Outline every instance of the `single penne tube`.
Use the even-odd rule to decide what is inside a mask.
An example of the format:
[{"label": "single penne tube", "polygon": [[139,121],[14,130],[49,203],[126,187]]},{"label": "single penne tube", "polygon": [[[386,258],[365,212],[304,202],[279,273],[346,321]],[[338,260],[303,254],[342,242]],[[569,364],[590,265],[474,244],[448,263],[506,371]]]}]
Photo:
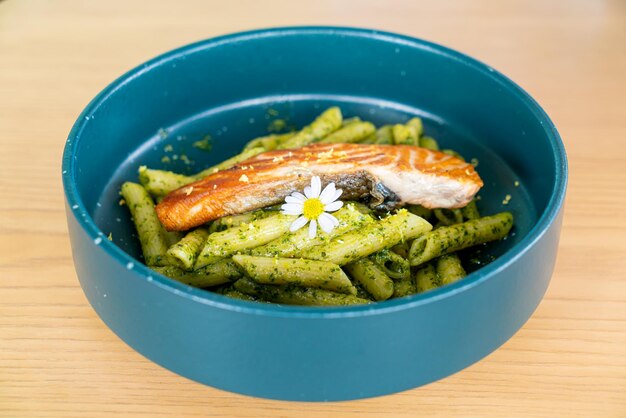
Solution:
[{"label": "single penne tube", "polygon": [[455,254],[447,254],[440,257],[436,260],[436,270],[442,285],[446,285],[457,281],[466,276],[466,272],[462,266],[460,258]]},{"label": "single penne tube", "polygon": [[179,231],[168,231],[164,229],[164,234],[168,248],[177,243],[186,235],[183,232]]},{"label": "single penne tube", "polygon": [[410,145],[419,146],[419,136],[421,133],[421,120],[418,118],[412,118],[406,125],[398,124],[394,125],[392,129],[393,136],[393,140],[394,144],[399,145]]},{"label": "single penne tube", "polygon": [[406,124],[407,127],[413,131],[412,134],[413,135],[418,138],[422,137],[424,128],[423,127],[423,123],[421,118],[417,117],[412,117]]},{"label": "single penne tube", "polygon": [[233,288],[228,288],[223,290],[219,292],[218,293],[222,295],[237,299],[248,301],[256,301],[256,298],[247,294],[241,292]]},{"label": "single penne tube", "polygon": [[420,147],[429,149],[435,151],[439,151],[439,147],[438,143],[434,138],[427,136],[423,136],[419,138],[419,145]]},{"label": "single penne tube", "polygon": [[192,270],[199,254],[204,245],[204,243],[209,234],[205,228],[199,228],[190,232],[186,235],[178,242],[170,247],[167,251],[167,253],[172,263],[185,270]]},{"label": "single penne tube", "polygon": [[377,301],[389,299],[393,294],[394,284],[390,277],[377,265],[367,257],[346,265],[344,268],[353,279],[359,283]]},{"label": "single penne tube", "polygon": [[336,131],[326,136],[319,141],[319,143],[353,143],[360,142],[361,140],[374,133],[376,129],[372,123],[368,122],[354,122],[344,126]]},{"label": "single penne tube", "polygon": [[407,259],[388,249],[383,249],[371,255],[369,258],[378,265],[378,267],[384,271],[386,275],[393,279],[399,280],[402,279],[407,279],[410,277],[411,273],[409,262]]},{"label": "single penne tube", "polygon": [[405,242],[394,245],[390,250],[397,254],[406,259],[407,259],[410,246],[408,242]]},{"label": "single penne tube", "polygon": [[434,210],[430,209],[424,207],[420,205],[408,205],[407,204],[406,209],[410,212],[427,220],[428,220],[432,217],[433,211]]},{"label": "single penne tube", "polygon": [[379,144],[393,144],[393,137],[392,126],[390,125],[383,125],[382,127],[377,130],[375,134],[376,138],[374,143]]},{"label": "single penne tube", "polygon": [[386,248],[391,247],[399,243],[413,239],[431,230],[432,225],[420,217],[412,214],[402,208],[395,214],[389,216],[379,221],[367,224],[357,230],[353,230],[334,238],[324,245],[319,245],[308,250],[305,257],[314,260],[329,261],[341,265],[347,264]]},{"label": "single penne tube", "polygon": [[242,275],[237,266],[231,259],[223,259],[215,263],[209,265],[202,269],[190,272],[175,266],[171,266],[152,267],[152,269],[168,277],[191,286],[202,288],[216,286],[234,281],[242,277]]},{"label": "single penne tube", "polygon": [[172,171],[150,169],[145,166],[139,166],[139,180],[142,185],[152,196],[159,197],[165,196],[171,191],[183,186],[194,181],[191,177],[171,172]]},{"label": "single penne tube", "polygon": [[244,152],[254,148],[261,147],[266,151],[274,150],[282,143],[293,136],[295,134],[292,132],[282,134],[272,134],[253,139],[246,144],[241,152]]},{"label": "single penne tube", "polygon": [[465,207],[461,208],[462,216],[463,214],[464,219],[469,220],[476,219],[480,218],[480,213],[477,206],[476,199],[474,199],[468,203]]},{"label": "single penne tube", "polygon": [[417,293],[417,288],[415,282],[412,277],[407,279],[403,279],[394,281],[394,287],[393,298],[396,298],[408,296]]},{"label": "single penne tube", "polygon": [[250,249],[267,243],[279,237],[287,232],[291,224],[296,218],[293,216],[278,213],[268,217],[256,220],[249,223],[244,223],[236,227],[230,228],[224,231],[212,233],[207,238],[194,268],[199,269],[214,261],[216,257],[227,257],[238,252]]},{"label": "single penne tube", "polygon": [[349,294],[344,294],[322,289],[306,288],[290,285],[286,286],[268,285],[259,284],[248,278],[243,278],[236,281],[234,284],[235,289],[241,292],[269,302],[292,305],[319,306],[339,306],[363,304],[371,303],[371,301]]},{"label": "single penne tube", "polygon": [[154,207],[154,202],[146,190],[139,184],[127,182],[121,186],[121,193],[129,209],[138,234],[145,262],[149,266],[156,266],[167,265],[168,262],[166,254],[168,247],[164,229],[157,216]]},{"label": "single penne tube", "polygon": [[163,197],[172,191],[205,177],[218,171],[229,168],[240,162],[244,161],[264,151],[263,147],[258,147],[249,149],[214,166],[208,168],[192,176],[188,176],[171,172],[172,171],[151,169],[144,166],[139,167],[139,176],[140,182],[152,196],[159,197]]},{"label": "single penne tube", "polygon": [[423,265],[416,271],[415,276],[415,283],[417,292],[423,292],[437,288],[441,285],[435,266],[431,262]]},{"label": "single penne tube", "polygon": [[334,131],[340,128],[342,124],[342,117],[341,110],[337,107],[331,107],[318,116],[310,125],[308,125],[278,146],[278,149],[298,148],[309,144],[319,140]]},{"label": "single penne tube", "polygon": [[392,126],[393,144],[398,145],[414,145],[414,142],[418,140],[412,136],[411,132],[405,125],[401,124],[396,124]]},{"label": "single penne tube", "polygon": [[415,239],[411,246],[409,254],[409,261],[411,266],[417,266],[442,255],[447,254],[476,245],[504,238],[509,232],[513,224],[513,215],[509,212],[502,212],[492,216],[487,216],[454,225],[437,228]]},{"label": "single penne tube", "polygon": [[264,256],[269,257],[273,256],[297,258],[302,257],[306,257],[306,250],[315,246],[324,244],[334,237],[342,234],[348,231],[359,228],[368,223],[374,222],[373,218],[360,210],[360,206],[353,203],[346,203],[343,208],[332,214],[340,223],[328,233],[320,231],[314,239],[308,238],[308,228],[302,228],[292,233],[286,234],[264,245],[254,248],[250,252],[251,255]]},{"label": "single penne tube", "polygon": [[353,284],[340,267],[332,263],[320,261],[272,257],[264,257],[241,255],[235,255],[232,260],[239,265],[247,275],[256,282],[261,284],[282,285],[294,284],[304,287],[324,289],[342,293],[356,295],[357,291]]},{"label": "single penne tube", "polygon": [[359,143],[380,144],[393,144],[392,125],[384,125],[379,128],[372,134],[362,139]]},{"label": "single penne tube", "polygon": [[220,218],[211,223],[209,229],[209,233],[218,232],[234,227],[238,226],[245,223],[249,223],[259,219],[261,219],[277,213],[276,211],[272,211],[263,209],[242,214],[232,215],[228,215]]},{"label": "single penne tube", "polygon": [[462,223],[464,219],[463,220],[463,215],[461,209],[434,209],[433,212],[434,216],[439,220],[441,225],[447,226],[455,224]]},{"label": "single penne tube", "polygon": [[342,122],[342,127],[344,127],[351,124],[359,122],[361,122],[361,121],[360,117],[352,117],[348,118],[344,118]]}]

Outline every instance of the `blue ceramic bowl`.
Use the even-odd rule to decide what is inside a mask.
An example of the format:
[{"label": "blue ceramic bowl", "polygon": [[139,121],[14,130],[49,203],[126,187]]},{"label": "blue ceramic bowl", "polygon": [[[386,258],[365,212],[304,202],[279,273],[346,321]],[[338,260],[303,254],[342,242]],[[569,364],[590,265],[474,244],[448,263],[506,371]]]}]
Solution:
[{"label": "blue ceramic bowl", "polygon": [[[375,31],[348,28],[306,27],[262,30],[214,38],[171,51],[132,70],[104,89],[85,109],[70,132],[63,158],[63,174],[69,231],[76,270],[86,296],[102,320],[126,343],[153,361],[183,376],[218,388],[259,397],[303,401],[346,400],[387,394],[413,388],[452,374],[483,358],[510,338],[532,314],[548,287],[556,256],[566,184],[566,156],[557,131],[539,105],[517,85],[488,66],[452,50],[409,37]],[[366,306],[327,308],[291,307],[240,301],[183,285],[151,271],[139,262],[139,248],[126,208],[118,206],[118,189],[123,180],[136,180],[139,165],[194,172],[236,153],[247,139],[263,134],[276,115],[299,127],[330,105],[340,105],[346,116],[360,116],[378,124],[404,121],[416,114],[424,119],[426,133],[435,137],[445,147],[479,160],[478,169],[485,181],[480,204],[484,214],[511,209],[517,221],[512,237],[471,254],[477,266],[495,257],[494,261],[470,274],[466,279],[435,291]],[[212,135],[214,151],[205,154],[190,145],[208,133]]]}]

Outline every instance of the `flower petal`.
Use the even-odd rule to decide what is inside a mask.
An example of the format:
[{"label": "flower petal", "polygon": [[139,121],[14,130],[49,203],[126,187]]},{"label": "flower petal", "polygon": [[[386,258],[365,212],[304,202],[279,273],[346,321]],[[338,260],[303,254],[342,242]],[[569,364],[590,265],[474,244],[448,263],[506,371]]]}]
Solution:
[{"label": "flower petal", "polygon": [[333,219],[335,219],[333,216],[327,213],[323,213],[318,217],[318,222],[320,227],[324,232],[328,234],[329,233],[334,229],[335,225]]},{"label": "flower petal", "polygon": [[304,195],[296,196],[295,193],[291,195],[290,195],[285,198],[285,202],[288,203],[296,203],[303,204],[306,199],[306,198]]},{"label": "flower petal", "polygon": [[343,202],[341,201],[336,201],[329,204],[325,205],[324,210],[328,212],[333,212],[338,210],[343,206]]},{"label": "flower petal", "polygon": [[332,202],[333,201],[333,197],[335,193],[335,184],[331,182],[324,189],[321,193],[319,198],[323,204],[328,204]]},{"label": "flower petal", "polygon": [[312,239],[316,237],[317,231],[317,224],[316,220],[311,220],[309,225],[308,232],[309,238]]},{"label": "flower petal", "polygon": [[297,216],[302,215],[303,212],[301,211],[290,211],[282,210],[280,213],[284,215],[293,216]]},{"label": "flower petal", "polygon": [[292,223],[290,227],[290,232],[294,232],[298,230],[303,227],[307,223],[308,219],[303,216],[301,216]]},{"label": "flower petal", "polygon": [[307,198],[311,198],[313,197],[312,193],[311,188],[310,186],[306,186],[304,189],[304,194],[306,197]]},{"label": "flower petal", "polygon": [[303,213],[303,204],[301,203],[286,203],[281,206],[281,209],[284,214],[291,215],[299,215]]},{"label": "flower petal", "polygon": [[311,189],[312,197],[318,197],[320,196],[321,188],[321,181],[319,176],[313,176],[311,179]]},{"label": "flower petal", "polygon": [[290,195],[292,196],[302,200],[303,203],[306,199],[306,196],[304,194],[297,191],[295,191]]},{"label": "flower petal", "polygon": [[343,192],[343,190],[341,189],[336,189],[335,193],[332,199],[331,198],[331,202],[334,201],[335,201],[340,197]]}]

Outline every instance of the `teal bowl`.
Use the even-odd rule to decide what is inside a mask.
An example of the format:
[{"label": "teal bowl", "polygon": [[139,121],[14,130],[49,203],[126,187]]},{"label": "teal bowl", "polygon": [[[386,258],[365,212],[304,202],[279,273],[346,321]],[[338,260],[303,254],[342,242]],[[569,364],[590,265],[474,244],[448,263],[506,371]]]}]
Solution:
[{"label": "teal bowl", "polygon": [[[218,37],[176,49],[135,68],[109,85],[84,109],[68,136],[62,166],[68,225],[76,271],[85,295],[102,320],[125,342],[147,358],[183,376],[217,388],[258,397],[303,401],[337,401],[377,396],[415,388],[457,372],[489,354],[510,338],[529,319],[547,289],[557,254],[567,176],[566,154],[556,129],[539,105],[523,90],[496,70],[458,52],[419,39],[371,30],[327,27],[297,27],[261,30]],[[310,308],[264,304],[235,300],[173,281],[148,269],[140,261],[140,252],[127,209],[118,205],[121,182],[136,179],[139,164],[192,173],[236,153],[247,139],[266,133],[277,116],[290,125],[301,126],[330,105],[340,105],[346,116],[359,116],[377,124],[402,122],[415,115],[423,117],[426,133],[438,139],[441,144],[479,162],[478,169],[485,182],[479,207],[486,214],[510,209],[517,220],[510,238],[473,252],[474,270],[464,280],[428,293],[357,307]],[[211,133],[213,150],[208,154],[191,146]]]}]

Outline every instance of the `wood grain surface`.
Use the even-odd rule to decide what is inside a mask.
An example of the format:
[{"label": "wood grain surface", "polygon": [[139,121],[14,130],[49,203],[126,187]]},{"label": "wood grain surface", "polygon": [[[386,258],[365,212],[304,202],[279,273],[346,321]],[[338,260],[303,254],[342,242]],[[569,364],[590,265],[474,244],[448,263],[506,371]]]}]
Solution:
[{"label": "wood grain surface", "polygon": [[[513,416],[626,417],[626,1],[337,1],[153,1],[64,1],[5,0],[0,4],[0,417],[48,416],[77,417],[115,416],[314,417]],[[552,117],[561,133],[568,152],[571,172],[560,250],[554,277],[543,302],[525,326],[499,350],[465,370],[428,386],[390,396],[343,403],[288,403],[244,397],[197,384],[157,366],[129,348],[99,320],[82,293],[74,271],[66,228],[60,172],[61,154],[69,129],[80,111],[97,92],[123,72],[157,54],[193,41],[244,29],[295,24],[326,24],[372,27],[425,38],[467,53],[502,71],[530,92]]]}]

